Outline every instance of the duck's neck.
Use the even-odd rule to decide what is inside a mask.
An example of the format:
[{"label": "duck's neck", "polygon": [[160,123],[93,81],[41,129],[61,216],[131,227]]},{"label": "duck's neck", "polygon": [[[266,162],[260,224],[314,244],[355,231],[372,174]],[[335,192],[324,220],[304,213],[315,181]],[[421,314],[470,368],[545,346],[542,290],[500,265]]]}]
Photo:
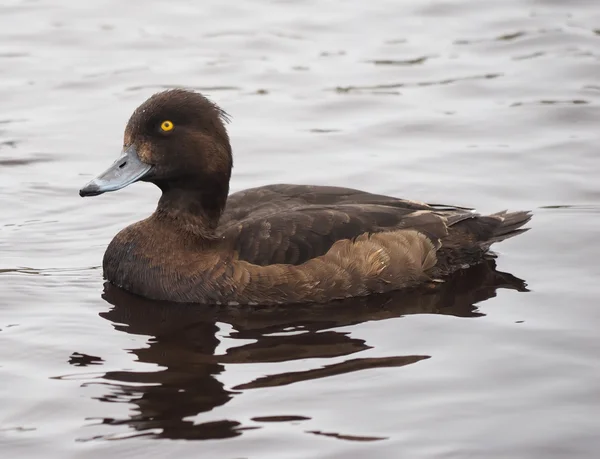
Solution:
[{"label": "duck's neck", "polygon": [[228,183],[205,183],[158,184],[162,192],[155,214],[156,218],[173,224],[177,229],[202,240],[214,240],[217,236],[216,230],[218,226],[220,216],[224,209],[229,189]]}]

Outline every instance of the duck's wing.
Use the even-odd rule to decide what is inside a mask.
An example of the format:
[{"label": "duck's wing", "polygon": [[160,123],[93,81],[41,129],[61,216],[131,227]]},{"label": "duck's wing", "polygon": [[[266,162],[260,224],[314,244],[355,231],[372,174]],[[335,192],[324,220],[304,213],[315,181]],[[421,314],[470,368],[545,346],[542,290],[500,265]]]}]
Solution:
[{"label": "duck's wing", "polygon": [[323,255],[337,240],[357,237],[366,232],[372,233],[404,228],[414,228],[439,237],[446,231],[446,226],[476,215],[469,208],[441,205],[432,205],[421,202],[380,195],[349,188],[326,186],[276,184],[239,191],[229,196],[225,211],[220,221],[221,232],[226,238],[234,243],[234,247],[242,260],[261,265],[277,263],[300,264],[312,258]]},{"label": "duck's wing", "polygon": [[221,226],[225,227],[232,223],[251,217],[267,216],[272,214],[276,211],[290,211],[300,206],[313,205],[328,206],[346,204],[378,205],[402,209],[423,210],[458,210],[467,211],[471,209],[461,207],[438,205],[429,205],[422,202],[408,200],[382,195],[370,193],[364,191],[348,188],[324,186],[283,184],[271,185],[248,189],[232,194],[228,197],[226,209],[220,221]]},{"label": "duck's wing", "polygon": [[282,264],[290,264],[297,265],[316,257],[324,255],[336,241],[344,239],[353,239],[365,233],[376,233],[401,229],[415,229],[436,241],[447,235],[447,225],[461,219],[468,218],[471,213],[463,210],[439,211],[431,207],[414,209],[411,201],[404,205],[397,199],[394,206],[375,204],[299,205],[289,207],[277,202],[257,208],[239,220],[232,220],[222,228],[222,235],[232,244],[240,259],[257,265]]},{"label": "duck's wing", "polygon": [[292,185],[271,185],[247,190],[231,195],[227,208],[221,221],[221,234],[232,244],[240,259],[263,266],[278,263],[292,264],[296,265],[325,254],[336,241],[355,238],[364,233],[375,233],[400,229],[414,229],[434,239],[442,239],[437,268],[440,274],[451,272],[456,268],[477,262],[490,245],[519,234],[527,230],[521,227],[532,218],[529,212],[501,212],[490,215],[481,215],[468,208],[426,203],[373,194],[354,189],[322,186]]}]

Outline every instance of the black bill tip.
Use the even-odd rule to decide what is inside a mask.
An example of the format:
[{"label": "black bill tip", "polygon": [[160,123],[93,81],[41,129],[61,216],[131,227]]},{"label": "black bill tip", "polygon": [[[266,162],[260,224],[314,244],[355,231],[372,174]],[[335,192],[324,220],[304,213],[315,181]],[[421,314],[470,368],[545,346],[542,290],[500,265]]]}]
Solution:
[{"label": "black bill tip", "polygon": [[102,191],[101,191],[99,186],[93,181],[91,181],[82,188],[79,191],[79,195],[82,197],[96,196],[101,194],[104,192]]}]

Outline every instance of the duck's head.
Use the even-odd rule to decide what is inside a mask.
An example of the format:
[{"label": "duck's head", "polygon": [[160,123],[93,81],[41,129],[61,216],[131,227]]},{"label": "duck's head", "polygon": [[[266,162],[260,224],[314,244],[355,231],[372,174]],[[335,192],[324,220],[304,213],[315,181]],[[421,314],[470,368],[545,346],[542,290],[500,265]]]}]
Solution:
[{"label": "duck's head", "polygon": [[216,105],[200,94],[182,89],[172,89],[153,95],[135,110],[126,126],[122,153],[110,167],[87,184],[80,191],[81,196],[95,196],[106,192],[119,190],[137,181],[147,181],[155,184],[163,191],[163,195],[174,191],[201,194],[206,198],[221,201],[211,203],[222,209],[227,195],[232,165],[231,149],[224,123],[228,116]]}]

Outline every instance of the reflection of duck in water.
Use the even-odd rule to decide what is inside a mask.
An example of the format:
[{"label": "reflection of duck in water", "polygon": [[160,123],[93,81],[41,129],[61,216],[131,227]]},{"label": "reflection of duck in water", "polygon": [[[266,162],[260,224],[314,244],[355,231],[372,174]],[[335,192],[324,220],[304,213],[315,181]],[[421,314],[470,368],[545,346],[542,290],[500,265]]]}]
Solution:
[{"label": "reflection of duck in water", "polygon": [[113,239],[106,252],[103,263],[105,279],[129,291],[151,299],[210,304],[281,304],[319,302],[386,292],[422,284],[480,262],[492,244],[519,234],[531,215],[527,212],[501,213],[483,216],[463,208],[431,205],[342,188],[296,185],[274,185],[247,190],[228,196],[232,162],[231,148],[224,124],[225,113],[200,94],[182,90],[172,90],[153,95],[133,113],[126,128],[123,154],[108,170],[81,189],[81,196],[91,196],[119,189],[139,180],[155,183],[163,191],[157,209],[152,216],[123,230]]},{"label": "reflection of duck in water", "polygon": [[[378,367],[402,366],[430,358],[424,355],[361,358],[359,352],[372,348],[363,340],[335,330],[344,326],[420,313],[476,317],[481,315],[474,304],[494,296],[498,287],[526,291],[524,282],[509,274],[496,271],[492,260],[456,273],[445,282],[423,291],[397,292],[345,300],[323,305],[276,306],[263,308],[209,307],[150,301],[130,294],[107,283],[103,297],[114,307],[101,315],[112,322],[117,330],[136,335],[150,336],[146,347],[132,350],[139,361],[160,366],[158,372],[116,371],[106,373],[102,379],[110,381],[110,391],[101,400],[122,401],[136,405],[136,412],[124,420],[106,419],[106,424],[127,425],[144,434],[160,437],[193,439],[222,438],[238,435],[245,429],[258,426],[242,426],[239,421],[233,420],[196,424],[189,418],[224,404],[240,391],[284,385]],[[332,358],[350,356],[347,360],[300,371],[266,375],[228,389],[217,378],[229,365],[270,363],[315,358]],[[220,323],[230,324],[234,330],[228,337],[244,340],[242,345],[229,347],[224,354],[214,355],[220,340],[216,336]],[[82,364],[79,356],[73,364]]]}]

